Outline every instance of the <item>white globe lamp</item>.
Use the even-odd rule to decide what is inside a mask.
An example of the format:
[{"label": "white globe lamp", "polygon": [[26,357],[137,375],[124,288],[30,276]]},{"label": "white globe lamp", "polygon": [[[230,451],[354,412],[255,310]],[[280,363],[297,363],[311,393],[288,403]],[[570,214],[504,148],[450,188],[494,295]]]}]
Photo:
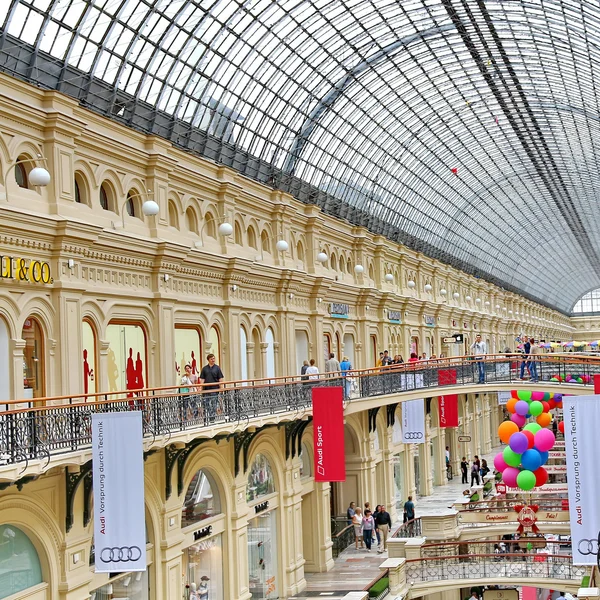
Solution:
[{"label": "white globe lamp", "polygon": [[327,262],[328,258],[327,254],[324,252],[319,252],[317,256],[317,260],[321,263],[323,263]]},{"label": "white globe lamp", "polygon": [[51,179],[49,172],[45,168],[41,167],[35,167],[29,172],[28,177],[30,183],[34,186],[45,187],[50,183]]},{"label": "white globe lamp", "polygon": [[159,205],[153,200],[148,200],[143,203],[142,207],[142,211],[145,216],[156,216],[159,212]]},{"label": "white globe lamp", "polygon": [[386,273],[384,279],[385,277],[385,281],[389,282],[393,282],[394,280],[394,275],[391,273]]},{"label": "white globe lamp", "polygon": [[220,236],[226,237],[232,235],[233,231],[233,227],[230,223],[226,222],[219,224],[219,226],[218,231]]},{"label": "white globe lamp", "polygon": [[364,268],[362,265],[358,264],[354,267],[354,272],[358,275],[364,273]]},{"label": "white globe lamp", "polygon": [[288,251],[289,247],[289,244],[284,240],[282,239],[277,241],[276,245],[276,249],[280,252],[284,252]]},{"label": "white globe lamp", "polygon": [[412,289],[415,288],[416,285],[414,281],[412,280],[410,280],[407,282],[407,286]]}]

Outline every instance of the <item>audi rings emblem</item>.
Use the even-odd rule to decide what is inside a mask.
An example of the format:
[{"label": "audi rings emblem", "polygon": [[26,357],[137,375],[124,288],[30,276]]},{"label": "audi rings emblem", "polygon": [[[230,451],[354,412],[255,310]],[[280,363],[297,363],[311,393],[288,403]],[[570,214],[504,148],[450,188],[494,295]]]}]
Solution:
[{"label": "audi rings emblem", "polygon": [[404,434],[404,438],[408,440],[418,440],[423,438],[423,433],[421,432],[407,432]]},{"label": "audi rings emblem", "polygon": [[599,539],[587,539],[585,538],[580,540],[578,546],[578,550],[580,554],[585,556],[590,555],[598,555],[599,543]]},{"label": "audi rings emblem", "polygon": [[141,549],[137,546],[133,546],[129,547],[113,547],[103,548],[100,554],[101,561],[105,563],[114,562],[134,562],[140,559],[142,555]]}]

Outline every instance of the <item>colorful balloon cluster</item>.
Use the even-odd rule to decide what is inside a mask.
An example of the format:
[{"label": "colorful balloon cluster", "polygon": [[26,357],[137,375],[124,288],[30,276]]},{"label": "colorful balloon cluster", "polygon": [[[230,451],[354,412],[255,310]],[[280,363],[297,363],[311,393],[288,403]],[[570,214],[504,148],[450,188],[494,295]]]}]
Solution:
[{"label": "colorful balloon cluster", "polygon": [[[509,445],[494,458],[494,466],[502,475],[504,483],[510,487],[518,487],[522,490],[529,491],[535,487],[544,485],[549,477],[543,466],[549,458],[548,452],[554,447],[555,437],[551,429],[545,429],[553,422],[550,410],[562,407],[562,394],[545,393],[539,391],[513,390],[506,407],[511,414],[510,420],[504,422],[499,426],[498,433],[501,441]],[[535,422],[527,422],[527,418],[535,417]],[[564,432],[564,423],[560,422],[559,426]]]},{"label": "colorful balloon cluster", "polygon": [[559,374],[554,374],[550,379],[551,382],[559,382],[574,383],[587,384],[591,383],[592,379],[591,375],[585,374],[566,374],[564,377]]}]

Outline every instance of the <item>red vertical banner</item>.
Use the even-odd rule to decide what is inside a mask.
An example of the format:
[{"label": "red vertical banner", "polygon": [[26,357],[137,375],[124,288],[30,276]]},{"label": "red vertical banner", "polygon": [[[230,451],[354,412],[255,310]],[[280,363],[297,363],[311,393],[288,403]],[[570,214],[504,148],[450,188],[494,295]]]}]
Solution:
[{"label": "red vertical banner", "polygon": [[[449,395],[444,395],[439,397],[438,405],[439,419],[440,427],[458,427],[458,395],[453,394]],[[438,385],[449,385],[456,384],[457,380],[456,369],[438,370]]]},{"label": "red vertical banner", "polygon": [[594,394],[599,395],[600,393],[600,374],[595,374],[593,378],[594,386]]},{"label": "red vertical banner", "polygon": [[344,430],[343,401],[343,387],[313,387],[312,392],[314,448],[315,481],[328,482],[346,480],[345,465]]}]

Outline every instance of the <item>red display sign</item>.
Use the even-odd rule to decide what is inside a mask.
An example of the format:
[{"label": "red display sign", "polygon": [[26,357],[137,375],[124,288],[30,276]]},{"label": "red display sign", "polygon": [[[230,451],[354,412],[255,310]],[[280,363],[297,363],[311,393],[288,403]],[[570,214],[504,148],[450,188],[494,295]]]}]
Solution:
[{"label": "red display sign", "polygon": [[[459,423],[458,418],[458,394],[452,394],[450,395],[444,395],[439,397],[438,407],[440,427],[458,427]],[[438,381],[439,385],[449,385],[456,384],[457,380],[456,369],[438,370]]]},{"label": "red display sign", "polygon": [[314,387],[312,391],[313,417],[315,481],[328,482],[346,480],[345,463],[343,403],[343,387]]}]

